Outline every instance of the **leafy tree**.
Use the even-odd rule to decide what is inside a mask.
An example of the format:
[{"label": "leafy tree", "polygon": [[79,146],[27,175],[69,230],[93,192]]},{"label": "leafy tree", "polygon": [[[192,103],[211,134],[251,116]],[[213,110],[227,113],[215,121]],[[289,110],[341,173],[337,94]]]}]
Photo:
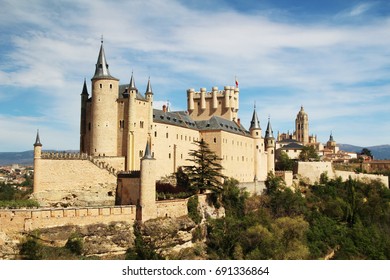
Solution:
[{"label": "leafy tree", "polygon": [[193,162],[195,165],[187,166],[182,167],[184,171],[188,177],[188,182],[191,189],[195,192],[200,192],[202,193],[206,190],[210,190],[218,193],[222,191],[222,187],[221,180],[226,177],[221,173],[222,169],[222,165],[218,161],[222,160],[212,151],[211,151],[207,143],[202,139],[202,140],[194,142],[198,149],[190,150],[189,155],[192,158],[188,159]]},{"label": "leafy tree", "polygon": [[288,154],[286,152],[282,151],[279,156],[277,160],[275,168],[278,170],[286,171],[288,170],[292,171],[293,169],[294,164],[294,160],[289,158]]},{"label": "leafy tree", "polygon": [[319,160],[319,156],[314,146],[305,146],[301,152],[299,156],[299,160],[302,161],[317,161]]},{"label": "leafy tree", "polygon": [[269,172],[266,179],[265,183],[266,187],[265,190],[265,194],[270,195],[281,189],[283,189],[285,188],[285,184],[284,180],[280,177],[275,176],[273,172]]}]

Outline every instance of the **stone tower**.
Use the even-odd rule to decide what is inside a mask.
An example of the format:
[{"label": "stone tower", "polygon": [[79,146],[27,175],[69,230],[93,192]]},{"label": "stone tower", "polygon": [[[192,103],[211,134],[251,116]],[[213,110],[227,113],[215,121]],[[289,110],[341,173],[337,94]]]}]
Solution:
[{"label": "stone tower", "polygon": [[81,95],[81,106],[80,127],[80,153],[88,153],[90,148],[86,146],[88,142],[86,138],[87,120],[87,115],[86,117],[87,111],[87,104],[89,96],[86,83],[86,80],[84,79],[83,89]]},{"label": "stone tower", "polygon": [[146,145],[144,157],[141,159],[140,182],[141,187],[140,190],[140,200],[139,205],[142,215],[140,218],[144,221],[150,219],[157,218],[156,193],[156,161],[152,156],[149,144],[148,142]]},{"label": "stone tower", "polygon": [[332,149],[334,150],[336,146],[336,140],[335,142],[332,134],[332,131],[329,138],[329,139],[326,145],[327,148]]},{"label": "stone tower", "polygon": [[35,193],[39,191],[39,184],[41,171],[41,161],[42,149],[42,145],[40,141],[39,132],[39,130],[38,129],[35,142],[33,146],[34,146],[34,175],[33,188],[33,192]]},{"label": "stone tower", "polygon": [[90,154],[94,156],[117,156],[117,144],[118,122],[117,118],[118,114],[117,100],[118,98],[119,80],[110,75],[109,68],[106,59],[102,40],[100,50],[96,65],[95,73],[92,79],[92,112],[91,116],[92,122],[91,130],[92,134]]},{"label": "stone tower", "polygon": [[273,135],[273,131],[271,125],[270,119],[269,117],[265,136],[265,146],[267,153],[267,172],[274,172],[275,168],[275,139]]},{"label": "stone tower", "polygon": [[301,108],[298,114],[297,115],[295,123],[296,127],[296,132],[295,130],[296,136],[296,140],[302,143],[305,145],[309,143],[309,126],[308,115],[304,110],[302,105]]},{"label": "stone tower", "polygon": [[128,89],[129,98],[128,117],[127,124],[128,122],[128,128],[127,151],[127,155],[126,160],[127,158],[126,169],[129,170],[134,170],[135,166],[135,144],[136,132],[135,128],[136,120],[136,101],[138,90],[135,85],[135,81],[134,78],[133,73],[132,73]]},{"label": "stone tower", "polygon": [[207,92],[206,88],[200,88],[200,92],[197,92],[193,89],[187,89],[187,110],[192,119],[197,120],[207,120],[213,116],[218,116],[231,121],[237,121],[237,115],[239,108],[239,88],[231,86],[225,86],[223,90],[219,92],[218,87],[213,87],[211,92]]},{"label": "stone tower", "polygon": [[254,181],[260,180],[259,179],[261,175],[261,156],[263,152],[263,148],[262,132],[256,110],[256,106],[254,106],[254,109],[250,127],[249,130],[251,135],[254,139],[255,144],[254,153]]}]

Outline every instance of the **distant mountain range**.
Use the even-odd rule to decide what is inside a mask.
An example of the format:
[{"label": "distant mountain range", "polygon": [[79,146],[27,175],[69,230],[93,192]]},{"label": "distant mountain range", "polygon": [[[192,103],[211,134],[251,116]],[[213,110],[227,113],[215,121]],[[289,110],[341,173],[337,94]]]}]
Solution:
[{"label": "distant mountain range", "polygon": [[[0,166],[15,164],[26,165],[33,165],[33,150],[29,151],[21,152],[0,152]],[[338,144],[341,150],[351,152],[355,152],[359,153],[364,147],[370,150],[375,159],[390,159],[390,145],[382,145],[367,147],[356,146],[347,144]],[[68,152],[78,152],[73,150],[71,151],[65,151]]]},{"label": "distant mountain range", "polygon": [[340,150],[351,152],[357,152],[357,153],[361,152],[363,148],[366,148],[370,150],[372,155],[374,156],[374,159],[381,160],[386,159],[390,159],[390,145],[382,145],[367,147],[356,146],[347,144],[338,144]]}]

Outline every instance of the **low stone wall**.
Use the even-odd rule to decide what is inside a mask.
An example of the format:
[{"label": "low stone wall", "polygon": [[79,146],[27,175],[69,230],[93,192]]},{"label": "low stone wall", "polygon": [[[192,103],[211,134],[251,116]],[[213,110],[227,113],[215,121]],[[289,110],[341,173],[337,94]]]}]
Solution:
[{"label": "low stone wall", "polygon": [[242,189],[244,189],[251,194],[262,194],[265,188],[265,182],[263,181],[258,181],[256,182],[241,182],[239,183],[239,187]]},{"label": "low stone wall", "polygon": [[187,204],[188,200],[189,199],[175,199],[177,200],[172,200],[156,201],[157,209],[157,217],[167,217],[171,218],[180,217],[188,214]]},{"label": "low stone wall", "polygon": [[76,225],[81,226],[98,223],[109,224],[107,223],[124,221],[128,223],[133,223],[136,218],[136,206],[131,205],[127,206],[99,207],[73,208],[62,208],[22,209],[0,209],[0,232],[11,233],[25,232],[41,228],[48,228],[67,225]]},{"label": "low stone wall", "polygon": [[372,174],[358,173],[347,171],[343,171],[333,170],[331,162],[298,162],[295,168],[294,173],[299,174],[300,176],[309,180],[309,183],[313,183],[318,182],[322,173],[326,172],[328,177],[332,179],[337,177],[341,177],[344,182],[350,178],[357,180],[379,180],[387,187],[389,187],[388,176],[378,175]]},{"label": "low stone wall", "polygon": [[389,185],[388,176],[372,174],[358,173],[351,172],[347,171],[339,171],[337,170],[335,171],[336,177],[341,177],[343,181],[345,181],[349,179],[349,177],[350,177],[355,180],[362,180],[360,181],[369,180],[378,180],[384,184],[388,189],[389,187]]}]

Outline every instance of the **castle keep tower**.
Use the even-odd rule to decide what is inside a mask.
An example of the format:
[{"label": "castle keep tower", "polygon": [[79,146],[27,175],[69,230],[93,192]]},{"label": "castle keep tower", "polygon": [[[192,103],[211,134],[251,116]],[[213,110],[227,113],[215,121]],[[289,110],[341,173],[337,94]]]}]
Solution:
[{"label": "castle keep tower", "polygon": [[105,55],[102,41],[101,47],[96,65],[95,73],[92,79],[92,112],[91,116],[92,120],[91,130],[92,134],[90,154],[96,156],[117,156],[117,137],[118,123],[117,119],[118,113],[117,101],[118,95],[119,80],[111,76],[109,70]]},{"label": "castle keep tower", "polygon": [[309,143],[309,126],[308,115],[304,110],[302,105],[301,108],[298,114],[297,115],[295,123],[296,125],[296,140],[302,143],[305,145]]},{"label": "castle keep tower", "polygon": [[187,89],[187,110],[190,116],[194,120],[207,120],[214,116],[219,116],[226,119],[230,121],[237,121],[237,113],[239,109],[239,88],[231,86],[225,86],[223,90],[219,92],[218,87],[213,87],[211,92],[207,92],[206,88],[201,88],[199,92],[197,92],[193,89]]}]

